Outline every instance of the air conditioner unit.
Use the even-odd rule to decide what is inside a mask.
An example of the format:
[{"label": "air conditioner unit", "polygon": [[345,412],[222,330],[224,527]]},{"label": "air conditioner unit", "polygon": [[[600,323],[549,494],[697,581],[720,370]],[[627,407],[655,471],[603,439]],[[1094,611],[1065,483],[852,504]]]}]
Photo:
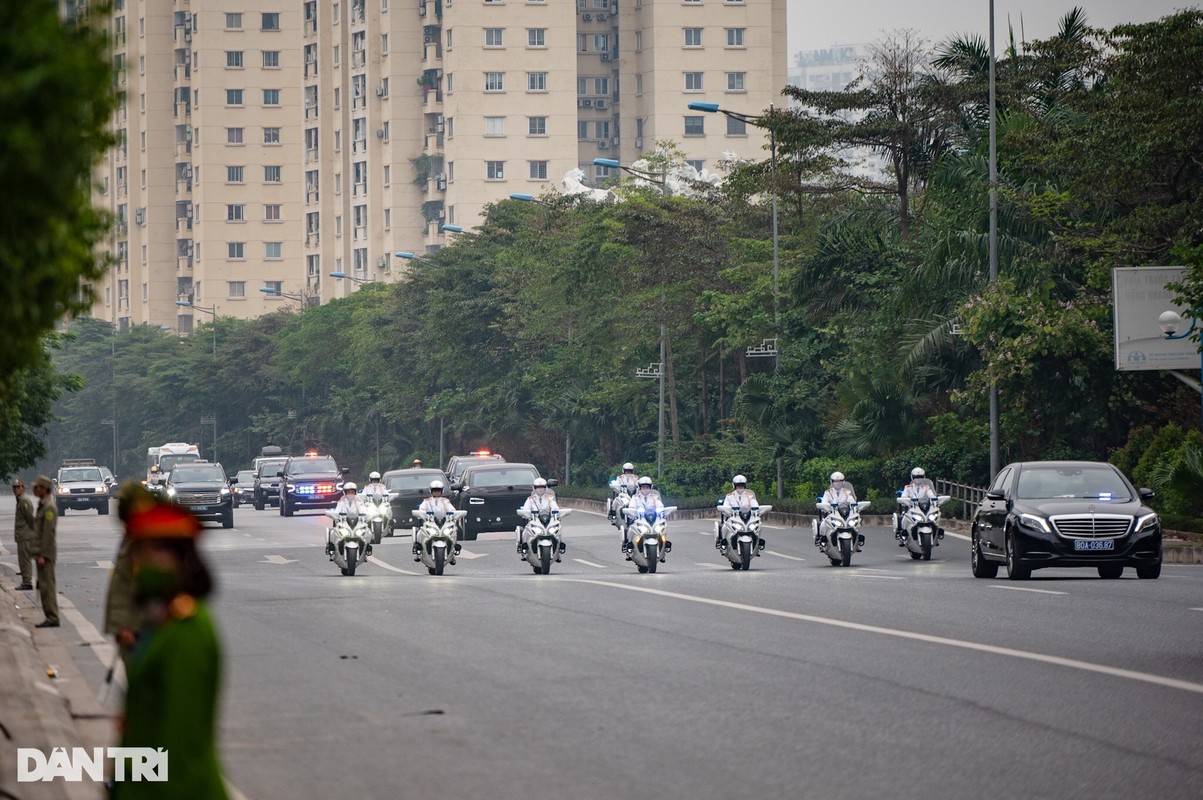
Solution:
[{"label": "air conditioner unit", "polygon": [[579,106],[585,108],[593,108],[593,100],[589,98],[579,99]]},{"label": "air conditioner unit", "polygon": [[444,125],[441,121],[436,124],[435,133],[440,134],[444,132]]},{"label": "air conditioner unit", "polygon": [[600,139],[602,140],[598,140],[597,145],[599,149],[607,149],[610,145],[609,140],[605,139]]},{"label": "air conditioner unit", "polygon": [[135,221],[137,225],[144,226],[145,224],[145,208],[138,208],[135,212]]},{"label": "air conditioner unit", "polygon": [[376,88],[376,97],[385,97],[385,90],[383,86],[381,86]]},{"label": "air conditioner unit", "polygon": [[636,149],[643,149],[643,140],[641,137],[637,137],[634,143]]},{"label": "air conditioner unit", "polygon": [[192,168],[190,164],[185,164],[182,166],[181,173],[183,178],[186,179],[190,178],[192,173]]},{"label": "air conditioner unit", "polygon": [[437,173],[434,177],[435,183],[445,183],[447,179],[445,173]]},{"label": "air conditioner unit", "polygon": [[185,255],[191,255],[193,251],[193,244],[192,240],[186,240],[183,247]]},{"label": "air conditioner unit", "polygon": [[421,3],[418,7],[419,16],[425,17],[427,13],[427,7],[426,3]]},{"label": "air conditioner unit", "polygon": [[447,188],[447,179],[441,175],[436,178],[436,189],[444,192]]},{"label": "air conditioner unit", "polygon": [[185,132],[185,142],[193,142],[193,132],[191,128],[187,128]]},{"label": "air conditioner unit", "polygon": [[430,34],[424,34],[424,43],[427,44],[435,43],[435,39],[434,35]]},{"label": "air conditioner unit", "polygon": [[191,32],[186,31],[184,35],[184,41],[187,42],[191,42],[192,38],[192,36]]},{"label": "air conditioner unit", "polygon": [[607,17],[607,14],[603,12],[596,13],[596,21],[606,21]]},{"label": "air conditioner unit", "polygon": [[607,62],[612,60],[612,56],[608,53],[601,53],[601,61]]},{"label": "air conditioner unit", "polygon": [[587,22],[593,20],[593,15],[590,13],[584,13],[582,19]]},{"label": "air conditioner unit", "polygon": [[186,218],[191,221],[194,217],[194,210],[191,205],[186,208]]},{"label": "air conditioner unit", "polygon": [[378,260],[377,264],[377,268],[382,269],[386,268],[388,265],[388,259],[385,257],[383,257]]},{"label": "air conditioner unit", "polygon": [[383,128],[378,128],[376,131],[376,138],[383,140],[385,135],[385,132]]},{"label": "air conditioner unit", "polygon": [[616,136],[611,139],[611,143],[613,147],[617,148],[619,145],[619,138]]},{"label": "air conditioner unit", "polygon": [[601,98],[599,98],[594,101],[594,107],[602,110],[606,109],[608,105],[608,100]]}]

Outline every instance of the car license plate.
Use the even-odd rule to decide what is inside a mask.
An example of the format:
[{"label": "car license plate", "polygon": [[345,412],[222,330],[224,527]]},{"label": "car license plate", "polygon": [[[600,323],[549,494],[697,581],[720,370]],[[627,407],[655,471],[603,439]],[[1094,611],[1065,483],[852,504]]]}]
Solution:
[{"label": "car license plate", "polygon": [[1115,544],[1114,540],[1107,539],[1101,540],[1074,540],[1074,551],[1110,551],[1114,550]]},{"label": "car license plate", "polygon": [[209,506],[205,505],[195,505],[197,506],[192,506],[192,510],[200,512],[209,510]]}]

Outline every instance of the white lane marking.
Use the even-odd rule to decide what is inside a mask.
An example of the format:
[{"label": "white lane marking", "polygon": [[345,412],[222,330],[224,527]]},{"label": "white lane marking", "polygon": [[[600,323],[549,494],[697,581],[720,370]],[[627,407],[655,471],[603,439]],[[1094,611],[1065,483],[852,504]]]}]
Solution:
[{"label": "white lane marking", "polygon": [[707,562],[695,562],[695,566],[713,569],[727,569],[723,566]]},{"label": "white lane marking", "polygon": [[495,531],[491,532],[482,532],[477,534],[476,540],[481,541],[510,540],[516,540],[517,536],[515,532],[511,531]]},{"label": "white lane marking", "polygon": [[112,570],[114,566],[113,561],[103,560],[97,560],[95,567],[88,567],[92,569],[97,569]]},{"label": "white lane marking", "polygon": [[561,578],[566,581],[592,584],[621,590],[639,592],[675,599],[828,626],[997,655],[1059,666],[1196,693],[1203,694],[1203,685],[1173,678],[1046,654],[932,635],[774,609],[639,586],[615,583],[598,579],[578,578]]},{"label": "white lane marking", "polygon": [[1200,611],[1203,612],[1203,608],[1192,608],[1188,610]]},{"label": "white lane marking", "polygon": [[605,565],[599,564],[593,562],[578,558],[574,558],[573,561],[592,567],[601,569],[605,569],[607,567]]},{"label": "white lane marking", "polygon": [[842,577],[863,578],[883,579],[892,580],[905,580],[905,577],[874,574],[869,574],[861,572],[846,572],[844,573],[840,573]]},{"label": "white lane marking", "polygon": [[374,555],[372,556],[368,556],[368,561],[387,570],[407,575],[421,575],[419,573],[398,568],[381,560]]},{"label": "white lane marking", "polygon": [[457,559],[462,558],[472,560],[489,555],[486,553],[475,553],[461,548],[461,552],[457,555]]},{"label": "white lane marking", "polygon": [[1067,592],[1038,589],[1025,587],[1002,585],[990,585],[989,588],[1045,594],[1050,595],[1067,595]]},{"label": "white lane marking", "polygon": [[797,557],[784,554],[774,551],[770,551],[766,550],[765,552],[767,555],[771,555],[782,558],[795,561],[804,562],[808,559]]},{"label": "white lane marking", "polygon": [[859,567],[858,571],[862,573],[888,573],[891,571],[889,570],[879,568],[875,568]]},{"label": "white lane marking", "polygon": [[971,536],[950,531],[946,530],[945,535],[960,539],[968,542],[971,541]]},{"label": "white lane marking", "polygon": [[291,563],[297,563],[298,560],[292,559],[288,559],[281,555],[271,554],[273,555],[266,555],[261,563],[266,563],[278,565],[285,565]]}]

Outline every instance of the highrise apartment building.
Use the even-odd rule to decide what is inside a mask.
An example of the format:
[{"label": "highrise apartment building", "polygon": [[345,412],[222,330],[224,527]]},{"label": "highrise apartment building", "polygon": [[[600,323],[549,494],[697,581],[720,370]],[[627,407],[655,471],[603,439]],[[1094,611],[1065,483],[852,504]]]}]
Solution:
[{"label": "highrise apartment building", "polygon": [[555,189],[567,171],[579,166],[589,184],[616,177],[592,159],[605,156],[629,165],[665,138],[676,143],[695,167],[714,169],[727,151],[752,159],[763,157],[764,132],[721,115],[691,113],[688,102],[702,100],[754,115],[776,101],[785,82],[785,0],[256,0],[252,2],[115,0],[111,24],[118,86],[125,94],[113,120],[117,144],[98,171],[99,200],[114,212],[113,269],[100,287],[93,315],[121,325],[154,324],[190,331],[195,315],[253,317],[282,306],[343,296],[361,282],[397,279],[407,266],[396,252],[430,253],[448,242],[444,225],[472,228],[486,205],[516,192],[535,194]]}]

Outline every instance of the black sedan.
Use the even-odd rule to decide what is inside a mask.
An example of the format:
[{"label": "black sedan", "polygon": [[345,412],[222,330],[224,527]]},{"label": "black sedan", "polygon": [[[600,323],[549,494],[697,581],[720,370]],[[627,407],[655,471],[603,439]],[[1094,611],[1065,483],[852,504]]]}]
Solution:
[{"label": "black sedan", "polygon": [[[468,512],[463,521],[463,539],[475,540],[479,532],[512,530],[523,521],[516,512],[531,494],[534,481],[540,477],[537,467],[529,463],[494,463],[471,465],[464,470],[460,481],[452,484],[450,498],[456,508]],[[556,486],[555,479],[548,481],[548,486]]]},{"label": "black sedan", "polygon": [[403,528],[408,526],[413,512],[430,493],[430,484],[435,480],[443,482],[445,491],[447,480],[443,472],[436,468],[410,468],[388,471],[383,474],[381,480],[390,493],[390,502],[393,512],[394,528]]},{"label": "black sedan", "polygon": [[971,561],[974,577],[992,579],[1003,565],[1010,580],[1026,580],[1033,570],[1048,567],[1095,567],[1102,578],[1117,578],[1131,565],[1141,579],[1156,579],[1161,573],[1161,530],[1158,516],[1144,503],[1154,497],[1150,489],[1136,489],[1120,471],[1108,463],[1067,461],[1013,463],[1000,470],[974,515],[971,540]]},{"label": "black sedan", "polygon": [[175,504],[185,507],[201,520],[220,521],[224,528],[233,528],[233,495],[223,468],[220,464],[204,462],[194,462],[178,465],[171,471],[165,484],[165,495]]}]

